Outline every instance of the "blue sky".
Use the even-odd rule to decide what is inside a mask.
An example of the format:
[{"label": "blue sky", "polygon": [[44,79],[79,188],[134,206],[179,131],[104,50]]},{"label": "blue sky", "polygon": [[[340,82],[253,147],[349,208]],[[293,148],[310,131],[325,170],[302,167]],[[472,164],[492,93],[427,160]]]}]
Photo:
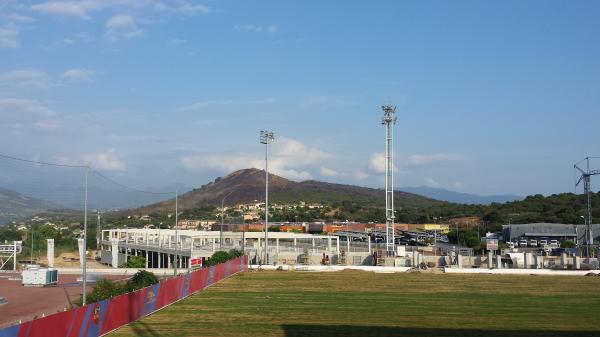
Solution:
[{"label": "blue sky", "polygon": [[396,186],[426,185],[479,194],[545,194],[573,191],[573,163],[588,155],[600,155],[595,131],[600,123],[600,3],[593,1],[413,1],[182,1],[134,0],[30,1],[0,0],[0,152],[22,157],[77,164],[88,163],[124,183],[148,188],[178,184],[196,186],[240,168],[262,167],[263,149],[258,141],[258,130],[269,129],[277,134],[270,161],[274,172],[295,180],[314,179],[383,188],[382,159],[385,132],[380,124],[382,104],[397,104],[396,146]]}]

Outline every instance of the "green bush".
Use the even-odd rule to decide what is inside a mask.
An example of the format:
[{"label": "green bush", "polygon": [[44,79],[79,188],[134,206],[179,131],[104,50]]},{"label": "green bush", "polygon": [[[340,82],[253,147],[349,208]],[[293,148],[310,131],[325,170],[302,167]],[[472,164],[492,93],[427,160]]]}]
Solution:
[{"label": "green bush", "polygon": [[224,251],[216,251],[211,257],[208,261],[207,260],[206,266],[213,266],[227,261],[232,259],[229,253]]},{"label": "green bush", "polygon": [[233,249],[229,251],[230,259],[234,259],[240,257],[244,255],[242,251],[237,249]]},{"label": "green bush", "polygon": [[561,243],[561,248],[574,248],[576,245],[573,241],[567,240],[562,242]]},{"label": "green bush", "polygon": [[132,287],[133,290],[135,290],[150,286],[159,282],[158,278],[152,273],[144,270],[140,270],[135,274],[129,282]]},{"label": "green bush", "polygon": [[125,293],[129,290],[127,284],[119,284],[110,280],[102,279],[97,281],[91,293],[88,293],[87,298],[87,303],[93,303],[101,301]]},{"label": "green bush", "polygon": [[146,264],[146,260],[145,257],[141,256],[130,256],[128,259],[127,264],[126,262],[125,267],[130,268],[144,268]]},{"label": "green bush", "polygon": [[[94,303],[130,292],[146,287],[150,286],[159,282],[158,278],[153,273],[142,270],[137,272],[129,281],[122,283],[114,282],[110,280],[104,279],[97,281],[93,288],[93,290],[87,294],[87,303]],[[82,297],[76,302],[77,306],[82,304]]]}]

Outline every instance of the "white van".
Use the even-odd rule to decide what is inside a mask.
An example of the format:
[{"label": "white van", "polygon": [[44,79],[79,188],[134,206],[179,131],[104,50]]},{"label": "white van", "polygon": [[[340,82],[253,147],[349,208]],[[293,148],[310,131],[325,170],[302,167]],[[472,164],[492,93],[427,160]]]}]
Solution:
[{"label": "white van", "polygon": [[530,247],[537,247],[538,245],[538,244],[537,240],[533,239],[532,238],[529,242]]},{"label": "white van", "polygon": [[522,247],[526,247],[528,246],[528,242],[527,239],[521,239],[519,242],[519,246]]}]

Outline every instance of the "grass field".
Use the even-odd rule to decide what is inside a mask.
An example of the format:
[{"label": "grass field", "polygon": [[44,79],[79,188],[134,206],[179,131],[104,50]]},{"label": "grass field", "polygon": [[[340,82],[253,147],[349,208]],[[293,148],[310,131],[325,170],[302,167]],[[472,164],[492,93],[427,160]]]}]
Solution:
[{"label": "grass field", "polygon": [[228,279],[200,293],[161,311],[152,316],[112,333],[110,337],[127,336],[284,336],[288,337],[305,336],[530,336],[600,336],[600,277],[532,276],[434,274],[377,274],[368,272],[348,271],[333,273],[271,272],[262,271],[244,273]]}]

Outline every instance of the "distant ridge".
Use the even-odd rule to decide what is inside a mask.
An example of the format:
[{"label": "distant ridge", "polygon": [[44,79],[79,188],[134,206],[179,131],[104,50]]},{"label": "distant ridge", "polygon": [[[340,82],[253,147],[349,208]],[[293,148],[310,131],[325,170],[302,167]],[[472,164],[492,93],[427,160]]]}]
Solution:
[{"label": "distant ridge", "polygon": [[455,203],[464,204],[475,204],[488,205],[494,203],[502,203],[522,200],[525,198],[514,195],[501,195],[483,196],[471,194],[456,192],[440,188],[435,188],[424,186],[419,187],[402,187],[401,190],[408,192],[439,200]]},{"label": "distant ridge", "polygon": [[0,187],[0,226],[10,222],[24,218],[29,217],[55,207],[52,203],[38,199],[29,197],[8,189]]},{"label": "distant ridge", "polygon": [[[270,200],[275,203],[289,203],[303,201],[308,203],[359,202],[369,205],[383,206],[385,192],[380,189],[361,187],[350,185],[336,184],[312,180],[297,182],[292,181],[279,176],[270,174],[269,179],[269,192]],[[264,170],[254,169],[242,169],[188,192],[179,197],[179,206],[183,209],[210,205],[219,206],[226,195],[225,205],[232,205],[252,202],[256,200],[263,201],[265,194],[265,175]],[[395,195],[395,202],[398,207],[424,207],[445,203],[440,201],[410,193],[398,191]],[[172,209],[174,200],[168,200],[163,202],[143,207],[139,210],[147,212]]]}]

